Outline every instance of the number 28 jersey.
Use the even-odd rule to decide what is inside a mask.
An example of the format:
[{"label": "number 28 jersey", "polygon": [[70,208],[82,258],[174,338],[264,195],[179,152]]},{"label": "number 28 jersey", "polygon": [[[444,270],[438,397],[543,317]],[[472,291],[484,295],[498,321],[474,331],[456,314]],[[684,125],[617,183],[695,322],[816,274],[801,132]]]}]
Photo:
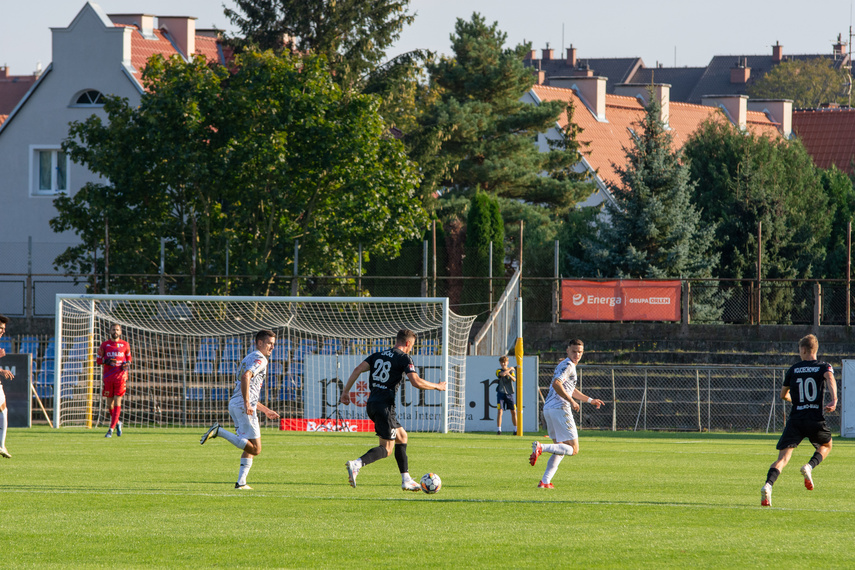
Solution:
[{"label": "number 28 jersey", "polygon": [[824,419],[823,411],[825,380],[825,374],[830,371],[833,375],[833,367],[826,362],[816,360],[812,361],[801,361],[791,367],[787,371],[782,386],[789,386],[792,403],[791,417],[801,419],[816,420],[820,421]]},{"label": "number 28 jersey", "polygon": [[364,360],[369,366],[370,377],[369,382],[370,393],[368,403],[382,403],[393,406],[398,387],[403,380],[406,374],[416,372],[415,366],[410,356],[399,349],[391,348],[371,355]]}]

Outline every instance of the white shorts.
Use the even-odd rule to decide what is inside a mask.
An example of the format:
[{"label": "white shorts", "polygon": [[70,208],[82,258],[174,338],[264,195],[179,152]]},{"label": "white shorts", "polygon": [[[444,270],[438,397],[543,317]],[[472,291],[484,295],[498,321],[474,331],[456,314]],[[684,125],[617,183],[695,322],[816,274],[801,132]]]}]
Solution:
[{"label": "white shorts", "polygon": [[252,439],[260,439],[260,430],[257,411],[256,409],[251,417],[245,413],[245,407],[240,403],[230,401],[229,406],[229,413],[235,425],[236,433],[240,438],[249,440]]},{"label": "white shorts", "polygon": [[578,439],[577,431],[572,411],[560,408],[543,409],[543,412],[549,437],[557,442],[564,442]]}]

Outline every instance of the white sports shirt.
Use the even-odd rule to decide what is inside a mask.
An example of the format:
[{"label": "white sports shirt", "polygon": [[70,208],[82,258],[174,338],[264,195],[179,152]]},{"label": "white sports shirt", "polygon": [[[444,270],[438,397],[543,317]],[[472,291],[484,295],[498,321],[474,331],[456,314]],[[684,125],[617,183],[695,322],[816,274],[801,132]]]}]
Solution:
[{"label": "white sports shirt", "polygon": [[260,351],[256,350],[247,355],[242,362],[237,375],[235,389],[230,401],[242,406],[244,405],[243,397],[241,391],[241,378],[248,370],[252,374],[249,384],[248,396],[250,404],[254,410],[259,400],[261,388],[266,375],[268,360]]},{"label": "white sports shirt", "polygon": [[[569,357],[559,363],[554,372],[553,381],[557,379],[560,380],[566,392],[572,396],[576,386],[577,380],[576,366]],[[571,411],[572,407],[569,401],[560,396],[551,384],[549,391],[546,397],[543,409],[563,409]]]}]

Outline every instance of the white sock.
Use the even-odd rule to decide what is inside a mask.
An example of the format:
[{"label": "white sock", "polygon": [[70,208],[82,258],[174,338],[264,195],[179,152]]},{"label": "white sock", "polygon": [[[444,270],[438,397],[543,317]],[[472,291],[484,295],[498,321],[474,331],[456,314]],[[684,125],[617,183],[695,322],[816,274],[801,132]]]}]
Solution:
[{"label": "white sock", "polygon": [[499,425],[497,431],[500,432],[502,431],[501,425],[500,427]]},{"label": "white sock", "polygon": [[542,445],[542,450],[545,452],[561,456],[568,455],[573,455],[573,449],[571,445],[563,444],[546,444]]},{"label": "white sock", "polygon": [[6,431],[8,426],[8,420],[7,415],[8,409],[3,409],[1,413],[2,415],[2,419],[0,419],[0,448],[5,448]]},{"label": "white sock", "polygon": [[407,472],[405,472],[401,474],[402,476],[402,483],[404,483],[412,479],[409,473]]},{"label": "white sock", "polygon": [[556,472],[560,463],[563,459],[565,455],[556,454],[552,454],[547,463],[547,467],[543,476],[542,481],[545,485],[546,484],[550,483]]},{"label": "white sock", "polygon": [[222,427],[219,427],[217,437],[221,437],[225,439],[230,443],[239,449],[243,451],[248,443],[248,440],[244,438],[240,438],[235,434],[232,433]]},{"label": "white sock", "polygon": [[241,458],[240,460],[239,475],[237,483],[241,486],[246,485],[246,479],[249,472],[252,466],[253,458]]}]

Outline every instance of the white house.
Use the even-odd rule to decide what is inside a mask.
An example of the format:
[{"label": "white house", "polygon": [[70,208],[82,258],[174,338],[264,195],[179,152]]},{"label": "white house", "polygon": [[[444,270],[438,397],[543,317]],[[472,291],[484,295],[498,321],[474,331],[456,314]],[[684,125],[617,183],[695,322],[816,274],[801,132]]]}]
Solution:
[{"label": "white house", "polygon": [[[144,91],[140,73],[148,58],[157,53],[167,57],[177,54],[186,59],[196,53],[221,63],[225,60],[216,30],[196,30],[194,17],[182,16],[157,16],[146,14],[106,14],[98,4],[88,1],[66,28],[52,28],[52,61],[5,119],[0,118],[0,255],[3,274],[53,273],[52,262],[56,255],[80,240],[72,233],[57,234],[50,229],[49,220],[57,215],[52,200],[60,193],[74,194],[86,183],[97,179],[84,166],[72,163],[59,147],[67,136],[69,122],[84,120],[92,114],[104,115],[101,100],[103,94],[117,95],[128,99],[133,106]],[[10,293],[16,300],[21,297],[19,283],[7,292],[0,283],[1,311],[17,314],[20,308],[3,306]]]}]

